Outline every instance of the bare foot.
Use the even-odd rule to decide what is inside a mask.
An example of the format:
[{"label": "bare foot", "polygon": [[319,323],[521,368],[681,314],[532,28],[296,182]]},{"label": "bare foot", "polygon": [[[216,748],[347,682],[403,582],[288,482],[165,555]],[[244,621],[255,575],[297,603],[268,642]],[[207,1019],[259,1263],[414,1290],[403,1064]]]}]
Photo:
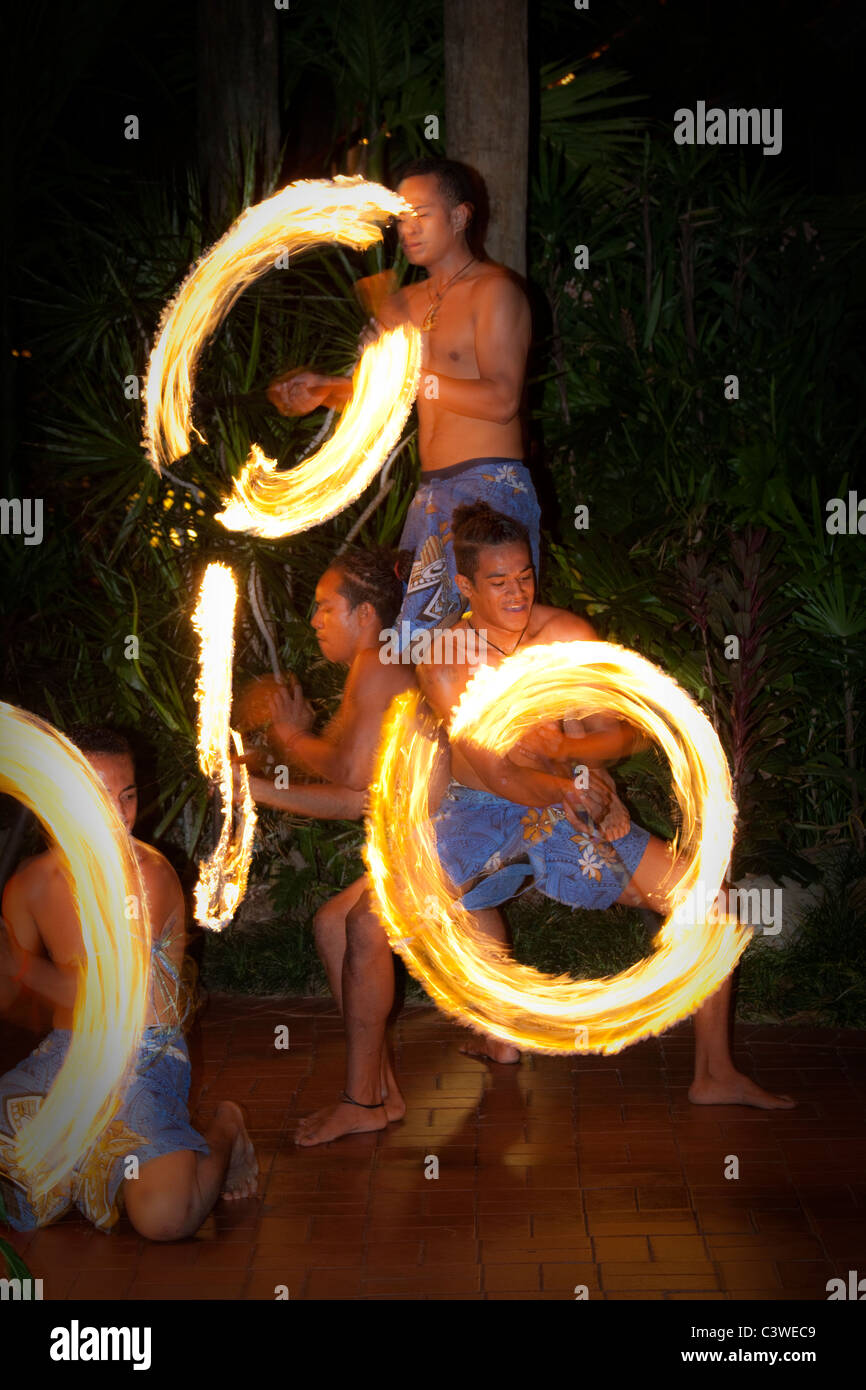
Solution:
[{"label": "bare foot", "polygon": [[381,1091],[386,1118],[390,1124],[404,1118],[406,1111],[406,1103],[399,1089],[386,1047],[383,1054],[380,1076]]},{"label": "bare foot", "polygon": [[216,1120],[236,1130],[228,1168],[224,1181],[221,1196],[226,1200],[240,1200],[256,1196],[257,1189],[258,1166],[253,1145],[247,1132],[242,1111],[234,1102],[224,1101],[217,1107]]},{"label": "bare foot", "polygon": [[330,1142],[346,1135],[376,1131],[386,1128],[388,1122],[384,1105],[378,1106],[374,1109],[365,1109],[347,1102],[341,1101],[335,1105],[323,1108],[301,1121],[295,1132],[295,1141],[298,1146],[307,1147]]},{"label": "bare foot", "polygon": [[481,1035],[470,1033],[458,1050],[463,1054],[484,1061],[489,1061],[501,1064],[516,1065],[521,1059],[521,1054],[515,1046],[503,1042],[489,1035]]},{"label": "bare foot", "polygon": [[740,1104],[769,1110],[794,1108],[798,1103],[789,1096],[771,1093],[743,1074],[733,1070],[722,1078],[707,1076],[692,1083],[688,1093],[689,1100],[694,1104],[707,1105]]}]

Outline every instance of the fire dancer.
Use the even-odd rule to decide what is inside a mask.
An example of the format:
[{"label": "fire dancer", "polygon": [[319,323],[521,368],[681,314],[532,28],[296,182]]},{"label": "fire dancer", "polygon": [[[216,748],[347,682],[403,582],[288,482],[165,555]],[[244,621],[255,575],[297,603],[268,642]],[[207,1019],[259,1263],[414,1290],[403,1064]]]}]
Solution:
[{"label": "fire dancer", "polygon": [[[120,1108],[92,1151],[77,1164],[70,1178],[43,1196],[34,1195],[13,1156],[16,1131],[40,1106],[57,1076],[69,1047],[79,977],[84,951],[76,906],[55,848],[26,861],[8,882],[2,903],[8,943],[0,932],[0,972],[7,1004],[25,987],[53,1004],[53,1030],[21,1064],[0,1079],[0,1176],[11,1225],[21,1231],[52,1224],[74,1205],[102,1231],[111,1231],[122,1203],[134,1228],[146,1238],[164,1242],[190,1236],[200,1227],[220,1196],[233,1201],[256,1195],[257,1162],[239,1106],[222,1101],[204,1137],[191,1126],[187,1105],[191,1066],[183,1033],[185,992],[181,980],[185,940],[185,910],[181,884],[169,863],[154,847],[133,839],[146,890],[151,928],[152,985],[145,1032]],[[129,834],[138,815],[133,752],[125,737],[112,730],[87,728],[73,738],[102,781]]]},{"label": "fire dancer", "polygon": [[[428,270],[427,278],[385,298],[379,276],[357,286],[374,312],[373,326],[377,332],[410,319],[423,333],[424,354],[418,408],[421,484],[411,503],[399,544],[407,557],[407,590],[399,618],[413,629],[446,626],[462,613],[464,599],[456,584],[450,517],[457,506],[480,498],[523,523],[529,533],[536,573],[539,559],[539,508],[530,475],[523,463],[524,441],[520,411],[531,331],[529,303],[514,273],[474,252],[468,241],[476,197],[468,170],[457,162],[431,157],[408,166],[397,189],[414,210],[400,221],[399,236],[407,260]],[[304,414],[321,404],[342,409],[351,395],[351,379],[295,370],[271,382],[268,397],[282,414]]]},{"label": "fire dancer", "polygon": [[[250,777],[250,791],[255,802],[298,815],[329,819],[361,819],[385,714],[394,696],[414,686],[413,666],[380,659],[386,630],[391,629],[402,599],[402,587],[395,571],[396,553],[351,548],[344,551],[322,575],[316,587],[313,626],[322,655],[330,662],[349,665],[339,710],[320,736],[311,732],[315,716],[297,680],[287,687],[274,687],[268,699],[269,733],[286,757],[324,780],[277,788],[273,780],[259,776]],[[315,941],[337,1005],[342,1009],[346,916],[365,888],[363,875],[319,908],[314,918]],[[397,1085],[383,1029],[379,1078],[383,1099],[383,1113],[388,1121],[401,1119],[406,1107]],[[389,958],[390,988],[393,997],[393,964]]]},{"label": "fire dancer", "polygon": [[[506,758],[457,739],[450,745],[450,783],[433,817],[441,861],[465,907],[490,909],[510,899],[531,874],[543,894],[573,906],[605,908],[616,902],[665,912],[673,866],[669,846],[633,823],[614,792],[604,765],[626,756],[640,744],[641,732],[625,721],[601,714],[584,719],[578,732],[553,722],[538,726]],[[470,610],[456,627],[486,630],[485,664],[498,666],[518,649],[555,642],[599,640],[587,621],[566,611],[535,603],[535,580],[528,534],[520,523],[481,504],[460,509],[452,518],[458,585]],[[365,891],[348,916],[345,1014],[348,1044],[347,1093],[376,1118],[382,1106],[376,1060],[390,1001],[386,985],[391,973],[387,938]],[[730,978],[695,1014],[696,1057],[689,1099],[698,1104],[746,1104],[768,1109],[791,1108],[795,1101],[766,1091],[734,1068],[728,1041]],[[432,709],[446,722],[476,668],[460,659],[460,646],[453,645],[454,660],[421,662],[416,668],[419,685]],[[331,1141],[358,1127],[344,1102],[319,1112],[302,1126],[300,1142],[308,1145]],[[587,791],[576,791],[575,763],[587,770]],[[502,942],[502,930],[487,919],[488,934]]]}]

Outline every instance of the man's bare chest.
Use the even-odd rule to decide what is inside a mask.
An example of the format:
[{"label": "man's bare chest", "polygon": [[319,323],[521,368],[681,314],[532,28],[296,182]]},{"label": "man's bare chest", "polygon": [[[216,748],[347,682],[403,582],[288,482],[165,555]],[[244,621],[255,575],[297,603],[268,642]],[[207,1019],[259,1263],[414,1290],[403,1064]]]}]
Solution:
[{"label": "man's bare chest", "polygon": [[478,377],[475,339],[475,316],[471,300],[470,287],[454,287],[453,291],[447,291],[440,303],[431,295],[426,281],[414,287],[410,304],[412,321],[424,332],[425,368],[449,375],[463,377]]}]

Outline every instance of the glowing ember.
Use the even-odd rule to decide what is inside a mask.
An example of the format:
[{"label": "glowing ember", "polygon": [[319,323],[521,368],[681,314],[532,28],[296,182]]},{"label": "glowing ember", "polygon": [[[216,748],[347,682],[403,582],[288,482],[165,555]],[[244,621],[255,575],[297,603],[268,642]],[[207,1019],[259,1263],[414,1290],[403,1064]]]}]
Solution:
[{"label": "glowing ember", "polygon": [[670,912],[656,938],[652,957],[612,978],[583,981],[550,977],[515,962],[493,944],[471,934],[471,915],[455,901],[439,863],[433,829],[427,814],[428,789],[439,752],[433,724],[422,727],[420,695],[410,693],[397,698],[385,726],[373,788],[365,854],[377,906],[390,940],[436,1003],[461,1021],[523,1048],[549,1053],[616,1052],[642,1038],[662,1032],[689,1015],[722,984],[749,942],[751,933],[730,916],[704,920],[688,910],[689,901],[713,901],[722,882],[732,848],[735,813],[728,767],[716,734],[702,711],[673,680],[634,652],[608,643],[574,642],[531,648],[496,667],[482,667],[469,683],[453,715],[449,733],[504,753],[537,722],[607,711],[625,717],[658,742],[668,758],[683,819],[678,877],[666,885]]},{"label": "glowing ember", "polygon": [[52,1088],[37,1113],[18,1134],[15,1157],[30,1176],[35,1194],[42,1195],[66,1179],[77,1162],[93,1147],[119,1107],[130,1062],[137,1053],[148,1004],[150,957],[146,896],[132,841],[89,762],[63,735],[38,718],[9,704],[0,703],[0,789],[31,809],[53,840],[79,916],[85,960],[76,996],[70,1046]]},{"label": "glowing ember", "polygon": [[238,754],[244,752],[240,736],[230,728],[234,639],[233,633],[237,593],[233,572],[226,564],[210,563],[203,578],[193,622],[200,639],[200,663],[196,697],[199,705],[198,749],[200,769],[214,783],[218,783],[223,808],[220,837],[210,858],[201,861],[195,893],[195,916],[200,925],[219,931],[231,920],[245,893],[256,824],[256,816],[245,765],[238,766],[242,799],[238,812],[239,826],[234,830],[232,743]]},{"label": "glowing ember", "polygon": [[[246,211],[194,268],[165,312],[150,362],[146,387],[146,448],[155,469],[189,452],[191,432],[205,442],[190,419],[193,373],[199,353],[244,289],[273,267],[278,259],[326,242],[363,249],[381,239],[380,221],[410,210],[404,200],[382,186],[356,178],[339,177],[332,181],[299,181]],[[386,333],[366,349],[355,376],[353,396],[332,438],[294,470],[280,473],[255,444],[219,519],[228,528],[273,538],[294,534],[325,521],[346,507],[367,487],[398,440],[417,390],[421,356],[420,333],[410,324]]]}]

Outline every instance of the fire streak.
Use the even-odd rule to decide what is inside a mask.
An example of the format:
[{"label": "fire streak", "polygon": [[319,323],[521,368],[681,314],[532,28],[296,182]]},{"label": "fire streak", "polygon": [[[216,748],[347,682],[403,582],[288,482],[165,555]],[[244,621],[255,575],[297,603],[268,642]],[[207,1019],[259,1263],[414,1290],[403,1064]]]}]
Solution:
[{"label": "fire streak", "polygon": [[63,735],[42,720],[9,704],[0,703],[0,790],[16,798],[36,815],[54,841],[78,913],[85,961],[76,996],[70,1046],[62,1066],[39,1111],[19,1134],[15,1151],[18,1162],[30,1173],[35,1194],[42,1195],[64,1180],[95,1143],[119,1107],[129,1066],[137,1052],[148,1005],[150,950],[145,890],[133,843],[89,762]]},{"label": "fire streak", "polygon": [[612,978],[578,981],[548,976],[516,962],[472,930],[472,916],[456,900],[441,867],[427,808],[428,791],[439,753],[435,727],[422,724],[420,695],[409,693],[396,698],[386,721],[373,785],[365,855],[378,911],[391,942],[437,1004],[461,1021],[522,1048],[549,1053],[616,1052],[642,1038],[662,1032],[689,1015],[721,985],[748,944],[752,933],[731,917],[699,921],[682,908],[696,884],[708,885],[711,900],[721,885],[731,853],[735,815],[729,770],[715,731],[692,699],[669,677],[633,651],[602,642],[574,642],[535,647],[474,675],[451,717],[450,734],[503,754],[537,722],[607,711],[629,719],[659,744],[669,760],[683,821],[677,865],[667,886],[669,911],[647,960]]},{"label": "fire streak", "polygon": [[[299,181],[246,211],[192,270],[164,314],[150,362],[145,390],[146,412],[145,447],[156,470],[189,452],[191,434],[206,442],[191,421],[192,384],[197,357],[242,291],[273,267],[280,254],[292,255],[324,242],[364,249],[381,239],[380,221],[411,210],[402,198],[378,184],[341,176],[332,181]],[[289,472],[280,472],[255,444],[219,519],[228,528],[271,538],[295,534],[328,520],[356,499],[371,482],[399,438],[417,391],[421,359],[421,335],[411,323],[385,333],[365,350],[353,382],[353,395],[333,436],[308,459]]]},{"label": "fire streak", "polygon": [[203,578],[193,622],[200,639],[200,665],[196,696],[199,707],[198,749],[200,769],[213,782],[219,784],[222,809],[221,835],[211,856],[201,861],[195,893],[195,916],[200,925],[219,931],[231,920],[245,893],[257,819],[245,765],[236,767],[242,793],[238,830],[234,831],[232,743],[238,754],[244,753],[240,736],[230,728],[234,642],[234,622],[237,593],[233,572],[226,564],[210,563]]}]

